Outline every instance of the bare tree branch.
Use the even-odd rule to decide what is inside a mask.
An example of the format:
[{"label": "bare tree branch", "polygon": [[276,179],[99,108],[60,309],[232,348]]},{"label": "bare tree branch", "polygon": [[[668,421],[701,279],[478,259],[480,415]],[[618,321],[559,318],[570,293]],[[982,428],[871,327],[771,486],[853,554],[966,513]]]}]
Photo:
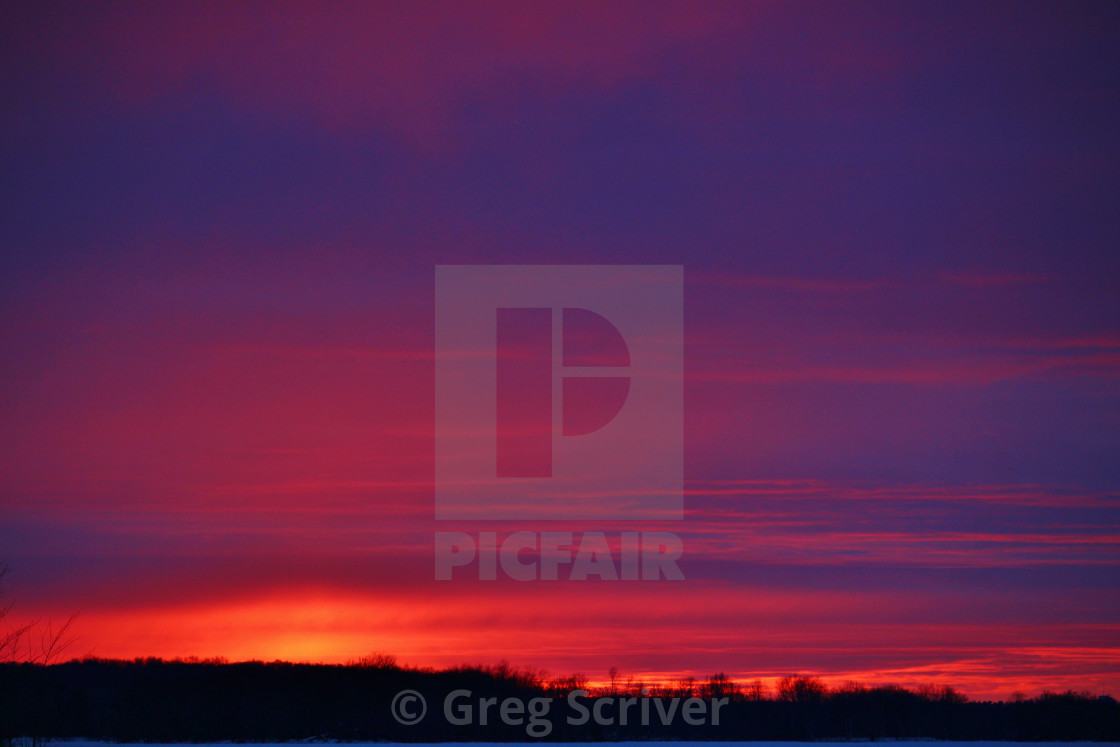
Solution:
[{"label": "bare tree branch", "polygon": [[38,662],[44,665],[50,664],[77,640],[76,636],[68,634],[78,615],[73,614],[55,631],[52,623],[48,622],[40,634],[40,647]]},{"label": "bare tree branch", "polygon": [[[72,634],[71,630],[78,615],[74,613],[60,626],[56,629],[53,622],[48,621],[44,624],[38,619],[0,631],[0,661],[11,663],[36,663],[46,665],[55,661],[77,640],[77,636]],[[12,607],[11,603],[0,607],[0,627],[2,627]],[[9,566],[4,562],[0,567],[0,582],[9,570]]]}]

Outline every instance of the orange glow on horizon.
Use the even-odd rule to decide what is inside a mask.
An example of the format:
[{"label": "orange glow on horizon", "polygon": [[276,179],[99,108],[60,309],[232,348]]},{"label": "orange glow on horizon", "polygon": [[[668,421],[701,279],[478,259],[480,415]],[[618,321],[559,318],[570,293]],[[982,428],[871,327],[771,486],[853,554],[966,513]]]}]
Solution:
[{"label": "orange glow on horizon", "polygon": [[[865,659],[879,631],[839,631],[834,640],[823,640],[814,625],[786,623],[779,656],[768,655],[762,641],[776,642],[769,624],[739,631],[739,638],[761,641],[751,647],[709,631],[670,608],[655,608],[657,623],[648,630],[618,630],[609,609],[643,604],[641,587],[623,587],[618,591],[573,594],[587,607],[581,612],[558,609],[551,627],[533,613],[501,619],[466,597],[456,603],[387,596],[375,598],[326,588],[212,604],[91,610],[79,616],[79,639],[67,654],[113,659],[158,658],[220,658],[230,661],[274,661],[344,664],[374,652],[394,655],[400,665],[437,669],[461,664],[488,665],[504,660],[556,676],[582,674],[593,688],[608,686],[607,669],[617,666],[621,683],[630,680],[648,685],[675,685],[689,677],[702,684],[714,671],[696,669],[689,661],[720,659],[727,663],[720,669],[741,686],[760,679],[772,694],[780,677],[792,675],[817,676],[831,688],[853,682],[867,686],[897,685],[913,689],[926,685],[950,686],[974,699],[1007,699],[1016,691],[1029,694],[1070,689],[1116,693],[1120,649],[985,643],[961,654],[966,640],[984,635],[979,629],[921,626],[894,635],[905,656],[927,660],[927,664],[907,664],[880,649],[881,667],[844,666]],[[789,611],[810,603],[832,609],[853,604],[844,594],[826,594],[814,599],[782,592],[763,600],[727,596],[712,588],[705,603],[710,615],[757,615],[760,610]],[[800,658],[801,668],[779,669],[775,662]],[[664,643],[674,637],[690,643],[676,651]],[[815,661],[826,661],[831,667],[810,666]],[[705,594],[692,591],[697,605]]]}]

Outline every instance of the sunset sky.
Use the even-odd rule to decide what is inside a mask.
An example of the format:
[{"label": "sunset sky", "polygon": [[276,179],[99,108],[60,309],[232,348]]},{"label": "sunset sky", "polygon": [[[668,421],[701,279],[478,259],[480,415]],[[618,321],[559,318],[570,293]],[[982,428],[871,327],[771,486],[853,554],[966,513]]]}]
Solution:
[{"label": "sunset sky", "polygon": [[[416,666],[509,662],[603,680],[609,667],[652,680],[723,671],[740,680],[804,673],[841,681],[953,684],[977,699],[1068,688],[1120,694],[1120,4],[1060,3],[543,3],[2,5],[0,24],[0,556],[11,567],[0,592],[16,620],[78,617],[73,655],[344,661],[380,650]],[[434,270],[440,264],[684,265],[684,520],[564,522],[564,531],[672,531],[684,540],[683,582],[434,581],[433,533],[550,529],[546,523],[436,521],[433,507]]]}]

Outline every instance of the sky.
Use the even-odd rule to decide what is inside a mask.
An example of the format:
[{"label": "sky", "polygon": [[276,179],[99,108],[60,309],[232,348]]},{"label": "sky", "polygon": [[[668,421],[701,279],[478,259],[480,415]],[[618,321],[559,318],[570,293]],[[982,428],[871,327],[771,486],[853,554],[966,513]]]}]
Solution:
[{"label": "sky", "polygon": [[[60,620],[77,611],[75,654],[344,662],[378,650],[415,666],[509,662],[603,681],[609,668],[649,681],[723,672],[742,680],[802,673],[840,682],[954,685],[976,699],[1071,688],[1120,695],[1120,179],[1120,5],[1104,2],[998,3],[198,3],[90,6],[5,3],[0,13],[0,552],[10,568],[0,592],[14,619]],[[563,525],[567,532],[671,531],[683,539],[682,582],[433,579],[434,532],[547,530],[543,523],[436,521],[433,506],[436,265],[683,265],[684,519],[672,522],[586,520]]]}]

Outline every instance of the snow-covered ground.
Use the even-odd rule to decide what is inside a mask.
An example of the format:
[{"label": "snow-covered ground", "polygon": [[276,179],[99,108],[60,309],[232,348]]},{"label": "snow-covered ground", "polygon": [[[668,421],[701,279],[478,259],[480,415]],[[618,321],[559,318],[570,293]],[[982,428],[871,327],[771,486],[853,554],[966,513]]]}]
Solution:
[{"label": "snow-covered ground", "polygon": [[[883,740],[874,744],[888,744],[892,747],[930,747],[931,743],[967,747],[1067,747],[1074,745],[1098,747],[1113,746],[1120,747],[1119,742],[1027,742],[981,741],[942,742],[935,740],[907,741]],[[471,747],[538,747],[543,744],[552,747],[588,747],[589,742],[568,743],[546,742],[496,743],[470,742],[460,743],[409,743],[401,747],[453,747],[459,744]],[[765,741],[747,742],[720,742],[681,741],[670,743],[675,747],[734,747],[739,744],[745,747],[806,747],[806,742]],[[51,743],[63,747],[106,747],[109,743],[115,747],[152,747],[152,743],[110,743],[85,740],[56,740]],[[219,743],[199,743],[181,744],[161,743],[161,747],[205,747],[209,744],[227,746],[229,742]],[[651,742],[604,742],[615,747],[650,747]],[[380,742],[354,742],[345,744],[349,747],[384,747],[394,743]],[[255,747],[293,747],[301,742],[282,743],[250,743]],[[823,741],[810,744],[833,744],[850,746],[853,742]]]}]

